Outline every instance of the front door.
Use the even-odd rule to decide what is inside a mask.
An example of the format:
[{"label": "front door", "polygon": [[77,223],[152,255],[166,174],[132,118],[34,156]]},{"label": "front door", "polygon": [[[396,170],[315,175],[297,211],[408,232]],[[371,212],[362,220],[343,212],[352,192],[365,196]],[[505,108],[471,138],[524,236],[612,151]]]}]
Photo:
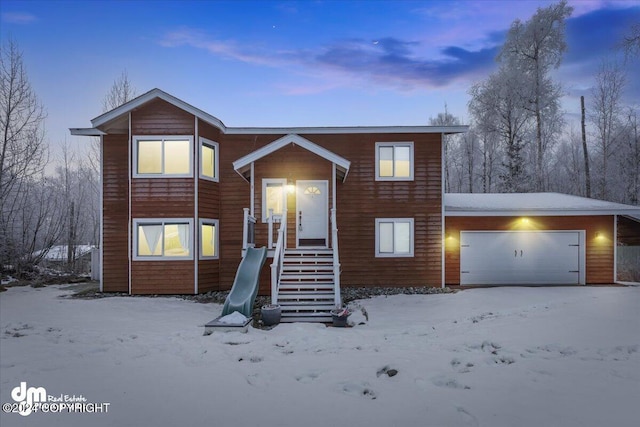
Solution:
[{"label": "front door", "polygon": [[328,181],[320,180],[297,180],[296,185],[297,202],[296,217],[297,243],[297,247],[317,247],[326,248],[328,240]]}]

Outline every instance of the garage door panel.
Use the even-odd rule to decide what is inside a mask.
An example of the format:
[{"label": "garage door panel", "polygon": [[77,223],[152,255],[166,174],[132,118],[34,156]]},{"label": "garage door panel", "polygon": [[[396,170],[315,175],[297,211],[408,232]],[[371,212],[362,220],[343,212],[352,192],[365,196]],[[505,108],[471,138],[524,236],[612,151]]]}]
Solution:
[{"label": "garage door panel", "polygon": [[580,236],[578,231],[561,232],[461,232],[460,251],[461,285],[504,284],[576,284],[580,282]]}]

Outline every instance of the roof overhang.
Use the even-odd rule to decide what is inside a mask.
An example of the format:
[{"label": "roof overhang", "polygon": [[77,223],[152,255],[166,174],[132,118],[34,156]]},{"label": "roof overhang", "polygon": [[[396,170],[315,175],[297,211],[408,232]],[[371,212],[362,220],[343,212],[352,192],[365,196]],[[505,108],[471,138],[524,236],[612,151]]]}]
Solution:
[{"label": "roof overhang", "polygon": [[217,118],[177,98],[159,89],[155,88],[114,109],[99,116],[91,120],[93,128],[102,128],[107,127],[110,123],[115,122],[123,116],[151,101],[157,99],[161,99],[187,112],[216,127],[224,132],[227,127]]},{"label": "roof overhang", "polygon": [[233,167],[243,178],[248,180],[252,163],[289,145],[297,145],[335,164],[338,178],[342,181],[346,179],[350,166],[350,162],[342,157],[296,134],[290,134],[282,137],[259,149],[233,162]]},{"label": "roof overhang", "polygon": [[69,128],[71,135],[78,136],[100,136],[105,135],[105,132],[95,128]]},{"label": "roof overhang", "polygon": [[596,216],[611,215],[640,216],[640,207],[570,195],[557,193],[514,193],[498,194],[478,193],[472,194],[448,193],[444,195],[445,216],[450,217],[522,216]]}]

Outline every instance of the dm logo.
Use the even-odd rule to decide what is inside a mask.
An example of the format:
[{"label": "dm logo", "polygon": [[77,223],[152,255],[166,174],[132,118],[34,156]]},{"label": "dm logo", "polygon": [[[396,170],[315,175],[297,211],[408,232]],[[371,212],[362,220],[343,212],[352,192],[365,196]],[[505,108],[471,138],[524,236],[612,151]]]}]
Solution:
[{"label": "dm logo", "polygon": [[19,407],[20,408],[18,412],[23,416],[28,416],[34,409],[34,403],[42,403],[47,401],[47,393],[44,387],[31,387],[27,388],[27,382],[21,382],[19,386],[14,388],[11,392],[11,396],[15,402],[22,403]]}]

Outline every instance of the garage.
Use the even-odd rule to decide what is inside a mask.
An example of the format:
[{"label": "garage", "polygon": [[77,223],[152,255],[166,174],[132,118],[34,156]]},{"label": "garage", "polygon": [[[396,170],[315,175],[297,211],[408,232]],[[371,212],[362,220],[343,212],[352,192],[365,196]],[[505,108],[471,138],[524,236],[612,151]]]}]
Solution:
[{"label": "garage", "polygon": [[460,236],[460,285],[557,285],[584,284],[584,232],[580,231],[461,231]]}]

